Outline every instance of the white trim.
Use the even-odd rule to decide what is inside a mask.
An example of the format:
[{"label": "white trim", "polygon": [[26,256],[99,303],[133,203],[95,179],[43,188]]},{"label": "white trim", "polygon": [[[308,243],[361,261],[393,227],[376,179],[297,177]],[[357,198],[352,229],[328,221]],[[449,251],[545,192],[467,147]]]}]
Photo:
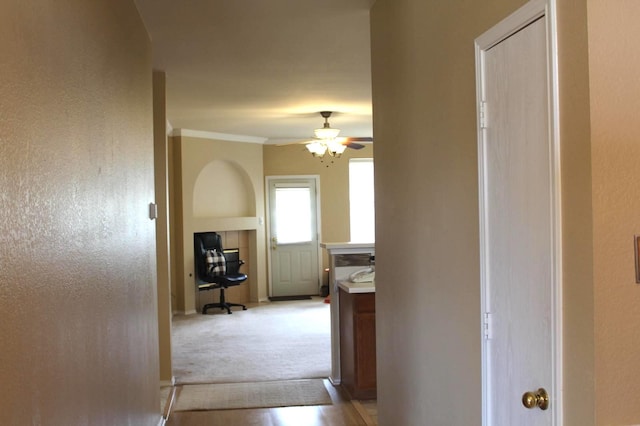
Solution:
[{"label": "white trim", "polygon": [[273,293],[272,288],[272,279],[270,229],[271,224],[270,195],[270,185],[272,180],[286,180],[307,179],[315,181],[316,207],[316,227],[318,247],[318,254],[319,282],[318,291],[322,284],[323,275],[322,254],[320,248],[320,244],[322,235],[321,220],[320,175],[275,175],[273,176],[265,176],[265,203],[266,215],[265,219],[267,243],[267,263],[269,270],[267,275],[268,281],[268,294],[270,297]]},{"label": "white trim", "polygon": [[[553,363],[552,370],[552,385],[551,392],[553,409],[552,425],[559,426],[563,424],[564,395],[563,390],[563,328],[562,305],[563,298],[562,279],[562,227],[560,133],[559,120],[559,94],[556,0],[532,0],[483,34],[475,40],[476,71],[477,121],[479,176],[485,176],[486,171],[482,162],[485,131],[482,126],[483,119],[480,105],[485,101],[484,96],[485,89],[482,76],[484,66],[482,52],[489,49],[541,17],[546,17],[548,67],[549,109],[549,135],[552,148],[550,155],[551,162],[552,222],[552,253],[553,265],[552,324],[553,335],[552,340]],[[485,196],[484,179],[480,178],[479,183],[480,232],[481,316],[480,320],[481,336],[483,336],[485,324],[484,317],[487,305],[486,294],[487,289],[485,263],[486,254],[484,244],[486,236],[486,224],[484,220]],[[482,426],[489,426],[487,415],[487,388],[488,378],[486,369],[487,341],[482,337]]]},{"label": "white trim", "polygon": [[263,144],[267,141],[267,138],[244,135],[229,134],[213,132],[184,129],[181,128],[172,130],[172,136],[179,136],[208,139],[229,141],[234,142],[241,142]]},{"label": "white trim", "polygon": [[163,387],[175,386],[176,381],[175,376],[172,376],[170,381],[168,381],[164,380],[160,381],[160,386]]},{"label": "white trim", "polygon": [[563,341],[563,262],[562,195],[561,150],[560,125],[559,86],[557,29],[557,15],[556,0],[548,0],[546,10],[547,18],[547,37],[549,60],[548,66],[549,78],[549,96],[550,108],[549,115],[550,137],[553,150],[551,154],[553,171],[552,176],[553,205],[554,259],[555,284],[554,305],[552,306],[553,318],[552,318],[555,335],[553,351],[555,356],[553,373],[555,389],[553,390],[556,402],[555,417],[555,425],[562,425],[564,417],[564,375],[563,354],[564,350]]},{"label": "white trim", "polygon": [[475,39],[476,49],[476,53],[478,48],[482,51],[487,50],[514,34],[532,22],[543,16],[548,15],[547,10],[546,0],[531,0],[519,9]]}]

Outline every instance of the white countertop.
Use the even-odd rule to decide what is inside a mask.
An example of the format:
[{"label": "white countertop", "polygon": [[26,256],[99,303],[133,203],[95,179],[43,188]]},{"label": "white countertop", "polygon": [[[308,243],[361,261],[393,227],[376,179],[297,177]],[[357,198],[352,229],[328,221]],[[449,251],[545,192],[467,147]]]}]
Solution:
[{"label": "white countertop", "polygon": [[332,243],[324,242],[319,245],[328,250],[330,254],[338,254],[361,253],[375,253],[375,243],[362,243],[342,242],[338,242]]},{"label": "white countertop", "polygon": [[368,282],[354,283],[348,280],[338,281],[338,286],[343,290],[349,293],[375,293],[375,282]]},{"label": "white countertop", "polygon": [[319,246],[326,248],[367,248],[374,247],[375,243],[364,243],[342,242],[322,242]]}]

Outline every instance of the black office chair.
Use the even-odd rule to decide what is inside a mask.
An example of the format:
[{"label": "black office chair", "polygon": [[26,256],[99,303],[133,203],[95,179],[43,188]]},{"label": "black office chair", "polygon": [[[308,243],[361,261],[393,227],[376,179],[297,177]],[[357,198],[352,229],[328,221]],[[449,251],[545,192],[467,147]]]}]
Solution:
[{"label": "black office chair", "polygon": [[225,298],[225,289],[232,286],[236,286],[247,280],[247,275],[239,272],[240,266],[245,263],[239,257],[239,249],[223,249],[220,235],[214,232],[194,233],[194,252],[196,272],[196,284],[199,291],[220,290],[220,298],[219,303],[213,303],[205,304],[202,308],[202,314],[206,314],[208,309],[217,307],[227,310],[228,314],[232,314],[231,307],[235,306],[242,307],[243,311],[247,309],[245,305],[236,303],[227,302]]}]

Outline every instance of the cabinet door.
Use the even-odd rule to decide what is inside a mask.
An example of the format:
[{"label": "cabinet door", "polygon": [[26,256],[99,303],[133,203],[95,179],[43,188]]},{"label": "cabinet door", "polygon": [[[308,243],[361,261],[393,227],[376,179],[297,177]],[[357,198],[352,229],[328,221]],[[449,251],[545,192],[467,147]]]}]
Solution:
[{"label": "cabinet door", "polygon": [[376,389],[376,350],[375,313],[361,313],[356,315],[355,322],[356,334],[355,332],[356,348],[357,387],[361,389]]}]

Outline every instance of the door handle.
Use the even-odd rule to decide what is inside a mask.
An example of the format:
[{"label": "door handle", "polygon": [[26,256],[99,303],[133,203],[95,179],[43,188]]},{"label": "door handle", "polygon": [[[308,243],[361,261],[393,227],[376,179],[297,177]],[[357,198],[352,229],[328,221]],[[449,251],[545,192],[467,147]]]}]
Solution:
[{"label": "door handle", "polygon": [[547,410],[549,406],[549,396],[547,392],[544,388],[540,388],[535,392],[525,392],[522,397],[522,403],[526,408],[531,409],[538,407],[542,410]]}]

